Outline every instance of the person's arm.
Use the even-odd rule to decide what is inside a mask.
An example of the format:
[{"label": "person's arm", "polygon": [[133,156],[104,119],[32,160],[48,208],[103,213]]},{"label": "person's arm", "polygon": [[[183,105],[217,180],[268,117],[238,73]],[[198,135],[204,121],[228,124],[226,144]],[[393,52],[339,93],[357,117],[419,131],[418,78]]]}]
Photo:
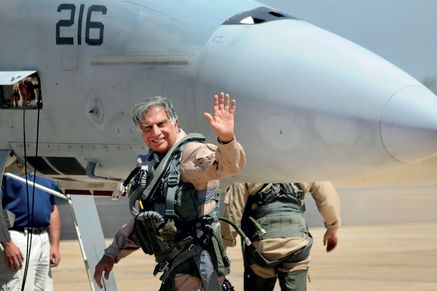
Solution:
[{"label": "person's arm", "polygon": [[8,229],[8,224],[5,217],[3,207],[1,201],[2,196],[0,193],[0,241],[1,243],[6,242],[11,240],[10,235]]},{"label": "person's arm", "polygon": [[140,248],[140,246],[136,238],[134,227],[135,221],[133,217],[128,223],[124,225],[118,230],[114,236],[113,240],[109,246],[104,250],[104,255],[112,258],[115,263],[127,256],[136,250]]},{"label": "person's arm", "polygon": [[5,179],[8,179],[3,177],[2,184],[0,191],[0,243],[3,248],[3,254],[6,265],[13,271],[16,271],[22,268],[24,257],[21,251],[14,243],[11,239],[9,231],[9,225],[4,214],[3,205],[2,203]]},{"label": "person's arm", "polygon": [[326,247],[327,252],[333,251],[337,245],[338,241],[337,232],[341,224],[341,218],[340,213],[341,209],[340,204],[340,200],[337,192],[333,184],[327,180],[323,182],[305,183],[301,183],[301,184],[306,192],[310,192],[316,203],[318,210],[323,217],[326,230],[325,235],[324,233],[323,243]]},{"label": "person's arm", "polygon": [[53,268],[54,267],[58,266],[61,258],[60,255],[60,227],[61,227],[59,211],[57,205],[53,205],[52,211],[50,217],[50,223],[48,231],[49,235],[50,247],[50,264]]},{"label": "person's arm", "polygon": [[[243,148],[236,139],[234,131],[234,116],[236,104],[234,99],[231,104],[229,95],[227,93],[225,101],[225,94],[221,93],[219,98],[216,94],[214,97],[214,116],[209,113],[204,113],[211,127],[218,136],[219,145],[197,143],[195,142],[187,144],[184,149],[182,161],[180,166],[181,170],[182,179],[186,182],[192,183],[196,189],[213,188],[217,186],[217,182],[210,182],[214,180],[219,180],[226,177],[238,175],[244,167],[246,162],[246,156]],[[204,183],[208,183],[207,188]]]},{"label": "person's arm", "polygon": [[107,280],[109,277],[109,275],[113,268],[114,264],[124,257],[128,255],[134,251],[140,248],[136,240],[135,235],[134,226],[135,220],[133,217],[128,223],[124,225],[117,231],[111,244],[104,250],[104,254],[98,263],[95,267],[94,276],[94,280],[101,289],[103,287],[102,280],[102,274]]},{"label": "person's arm", "polygon": [[[225,208],[225,212],[224,217],[228,219],[239,227],[241,226],[241,220],[244,213],[245,207],[249,196],[256,194],[265,184],[259,183],[235,183],[228,188],[226,192],[224,200]],[[236,241],[237,233],[235,229],[230,225],[224,222],[221,223],[222,236],[225,247],[231,247],[236,245]]]},{"label": "person's arm", "polygon": [[94,279],[97,284],[100,288],[103,288],[102,277],[103,274],[105,278],[107,280],[108,280],[110,272],[111,272],[115,263],[115,259],[112,257],[104,254],[98,263],[95,267],[94,275]]},{"label": "person's arm", "polygon": [[213,160],[216,169],[210,168],[210,174],[218,175],[214,179],[220,179],[226,176],[236,175],[244,168],[246,159],[244,151],[240,144],[236,140],[234,128],[234,118],[236,106],[236,102],[233,98],[231,102],[229,94],[224,94],[223,92],[214,96],[213,115],[207,112],[204,113],[211,128],[216,133],[219,145],[212,160]]},{"label": "person's arm", "polygon": [[[240,227],[241,223],[241,219],[243,215],[245,206],[247,201],[247,193],[246,189],[245,184],[239,183],[235,183],[229,187],[226,191],[224,199],[225,209],[224,217]],[[237,232],[232,226],[225,222],[221,222],[221,232],[223,240],[225,247],[232,247],[236,245]]]},{"label": "person's arm", "polygon": [[9,226],[8,224],[4,213],[2,199],[3,201],[3,190],[6,177],[2,179],[2,184],[0,188],[0,243],[12,241],[11,240],[9,232]]}]

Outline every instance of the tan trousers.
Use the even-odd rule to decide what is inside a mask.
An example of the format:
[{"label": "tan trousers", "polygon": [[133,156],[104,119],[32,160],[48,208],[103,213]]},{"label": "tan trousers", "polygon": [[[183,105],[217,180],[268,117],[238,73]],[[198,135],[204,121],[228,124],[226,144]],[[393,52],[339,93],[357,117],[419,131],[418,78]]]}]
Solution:
[{"label": "tan trousers", "polygon": [[[50,268],[50,246],[49,237],[47,231],[39,234],[32,234],[31,250],[28,270],[26,279],[25,290],[28,291],[49,291],[53,290]],[[22,268],[16,272],[12,271],[6,263],[3,254],[3,249],[1,249],[0,268],[0,291],[20,291],[22,285],[24,269],[24,263]],[[27,236],[31,234],[10,230],[11,239],[20,250],[25,258],[23,262],[26,262],[26,254]]]}]

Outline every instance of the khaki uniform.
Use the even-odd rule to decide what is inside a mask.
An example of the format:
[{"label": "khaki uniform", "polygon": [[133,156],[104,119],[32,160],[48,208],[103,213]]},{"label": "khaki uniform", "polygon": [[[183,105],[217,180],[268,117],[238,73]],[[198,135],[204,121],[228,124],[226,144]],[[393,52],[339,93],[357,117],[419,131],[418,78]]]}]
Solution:
[{"label": "khaki uniform", "polygon": [[[206,143],[190,142],[184,146],[180,168],[181,180],[194,186],[200,195],[207,192],[205,190],[217,188],[220,179],[228,176],[237,175],[245,165],[245,154],[241,145],[235,139],[227,144],[214,145]],[[131,219],[128,223],[121,228],[115,235],[114,239],[110,246],[106,248],[104,254],[114,258],[117,263],[119,260],[140,247],[136,240],[134,228],[134,219]],[[202,290],[201,280],[197,277],[185,274],[176,274],[175,283],[177,290]],[[215,200],[198,198],[198,207],[200,215],[205,215],[210,213],[218,208]],[[181,129],[177,136],[177,141],[181,140],[186,135]]]},{"label": "khaki uniform", "polygon": [[[328,232],[337,230],[341,226],[340,213],[340,203],[338,195],[331,182],[319,182],[315,183],[298,183],[304,192],[310,192],[316,203],[318,209],[324,220]],[[231,186],[227,191],[224,202],[226,206],[225,216],[240,227],[246,203],[250,195],[254,195],[266,187],[270,187],[272,184],[256,183],[249,183],[245,184],[237,183]],[[275,260],[282,258],[291,253],[305,246],[308,242],[307,238],[301,237],[283,237],[279,238],[271,238],[253,242],[255,247],[268,259]],[[282,272],[291,272],[303,270],[307,270],[309,266],[309,262],[310,258],[297,263],[283,263],[276,269],[263,267],[255,264],[251,265],[252,270],[259,276],[263,278],[271,278],[276,276],[276,270]],[[237,233],[234,229],[227,224],[222,223],[222,236],[226,247],[231,246],[235,246]]]}]

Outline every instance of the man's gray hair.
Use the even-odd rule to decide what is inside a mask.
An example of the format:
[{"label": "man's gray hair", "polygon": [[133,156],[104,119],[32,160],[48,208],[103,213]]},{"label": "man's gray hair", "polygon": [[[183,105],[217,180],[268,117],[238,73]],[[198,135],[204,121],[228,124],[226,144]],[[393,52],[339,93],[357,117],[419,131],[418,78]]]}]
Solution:
[{"label": "man's gray hair", "polygon": [[147,98],[138,103],[134,105],[133,110],[133,121],[137,127],[141,127],[141,123],[143,119],[144,114],[148,112],[152,107],[158,106],[163,108],[166,112],[171,122],[175,125],[178,120],[178,116],[175,110],[171,101],[167,97],[157,96]]}]

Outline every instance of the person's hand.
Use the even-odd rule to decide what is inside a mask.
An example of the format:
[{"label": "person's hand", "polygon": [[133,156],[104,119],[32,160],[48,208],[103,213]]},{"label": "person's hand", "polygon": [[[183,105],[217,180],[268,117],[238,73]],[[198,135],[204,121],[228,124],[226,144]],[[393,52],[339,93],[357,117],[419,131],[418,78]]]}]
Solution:
[{"label": "person's hand", "polygon": [[94,275],[94,279],[97,284],[100,288],[103,288],[102,275],[103,273],[105,278],[107,281],[109,277],[109,275],[115,263],[115,260],[111,257],[104,255],[96,266],[95,268]]},{"label": "person's hand", "polygon": [[4,258],[5,262],[11,270],[15,272],[22,268],[24,259],[24,257],[21,251],[12,241],[10,241],[2,243],[4,250]]},{"label": "person's hand", "polygon": [[230,102],[230,95],[222,92],[218,95],[214,95],[214,105],[213,107],[214,113],[213,117],[210,113],[206,112],[205,111],[204,115],[207,119],[211,127],[218,137],[221,142],[226,143],[231,141],[235,138],[234,131],[234,116],[236,105],[235,98]]},{"label": "person's hand", "polygon": [[57,247],[51,246],[50,249],[50,266],[53,267],[57,267],[59,265],[61,257],[60,256],[59,248]]},{"label": "person's hand", "polygon": [[337,245],[338,241],[337,234],[336,236],[336,231],[332,231],[327,230],[325,233],[323,240],[323,245],[325,246],[326,244],[326,251],[329,252],[335,249]]}]

